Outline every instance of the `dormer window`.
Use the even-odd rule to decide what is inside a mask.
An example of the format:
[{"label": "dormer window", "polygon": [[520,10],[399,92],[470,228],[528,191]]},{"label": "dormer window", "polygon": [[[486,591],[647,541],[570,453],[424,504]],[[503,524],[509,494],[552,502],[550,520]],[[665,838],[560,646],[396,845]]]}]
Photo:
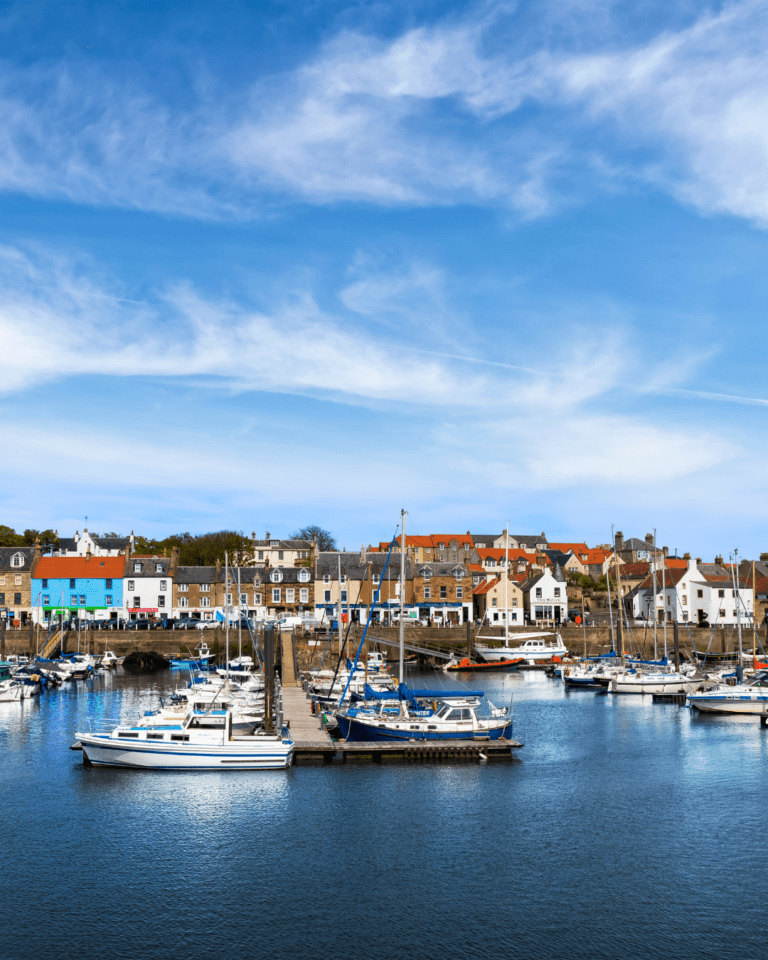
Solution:
[{"label": "dormer window", "polygon": [[134,573],[141,573],[142,567],[142,566],[140,562],[136,562],[135,564],[134,562]]},{"label": "dormer window", "polygon": [[428,567],[426,567],[422,569],[421,574],[424,579],[430,579],[432,575],[432,570]]},{"label": "dormer window", "polygon": [[298,579],[300,583],[308,583],[310,579],[310,571],[306,569],[300,569],[298,575]]},{"label": "dormer window", "polygon": [[271,540],[270,543],[270,547],[275,547],[279,546],[279,541],[277,540]]},{"label": "dormer window", "polygon": [[380,582],[380,575],[378,574],[372,574],[372,583],[377,586]]},{"label": "dormer window", "polygon": [[327,585],[331,584],[331,579],[330,574],[324,574],[323,577],[323,583]]},{"label": "dormer window", "polygon": [[161,563],[157,563],[156,566],[156,573],[162,573],[163,571],[163,566]]},{"label": "dormer window", "polygon": [[274,569],[271,574],[271,581],[274,583],[278,583],[282,581],[283,575],[282,571],[278,569]]},{"label": "dormer window", "polygon": [[25,562],[25,556],[21,553],[17,553],[12,556],[11,566],[16,567],[23,567]]},{"label": "dormer window", "polygon": [[460,580],[463,579],[464,572],[462,568],[458,567],[454,567],[453,574],[455,578]]}]

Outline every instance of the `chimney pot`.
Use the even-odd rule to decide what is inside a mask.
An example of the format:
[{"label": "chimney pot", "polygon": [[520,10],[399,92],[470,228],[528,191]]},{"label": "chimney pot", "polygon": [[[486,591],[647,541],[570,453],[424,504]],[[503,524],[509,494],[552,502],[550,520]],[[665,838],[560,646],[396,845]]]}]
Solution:
[{"label": "chimney pot", "polygon": [[683,556],[683,559],[689,560],[691,559],[691,555],[689,552],[685,552]]},{"label": "chimney pot", "polygon": [[[714,561],[716,565],[724,566],[723,565],[723,556],[719,555],[715,557]],[[762,555],[761,558],[762,560]]]},{"label": "chimney pot", "polygon": [[759,557],[760,561],[768,561],[768,553],[761,553]]}]

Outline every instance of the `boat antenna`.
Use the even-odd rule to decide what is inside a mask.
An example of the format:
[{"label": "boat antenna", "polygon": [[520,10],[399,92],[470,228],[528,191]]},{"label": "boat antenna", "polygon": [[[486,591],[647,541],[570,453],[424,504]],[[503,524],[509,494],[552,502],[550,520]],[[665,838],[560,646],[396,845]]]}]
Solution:
[{"label": "boat antenna", "polygon": [[227,665],[226,672],[227,683],[229,680],[229,673],[230,667],[229,662],[230,658],[229,651],[229,605],[228,601],[229,595],[229,581],[228,554],[225,550],[225,595],[224,599],[225,617],[225,636],[226,658]]},{"label": "boat antenna", "polygon": [[505,649],[509,646],[508,640],[509,634],[508,630],[509,616],[508,591],[509,569],[509,520],[507,520],[505,531],[505,613],[504,617],[505,625]]}]

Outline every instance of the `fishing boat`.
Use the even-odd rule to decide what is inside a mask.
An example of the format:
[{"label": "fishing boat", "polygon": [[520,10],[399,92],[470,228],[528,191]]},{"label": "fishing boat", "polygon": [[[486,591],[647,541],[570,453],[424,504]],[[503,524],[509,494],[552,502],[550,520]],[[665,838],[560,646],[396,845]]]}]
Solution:
[{"label": "fishing boat", "polygon": [[202,725],[194,710],[188,710],[180,724],[138,725],[119,725],[111,729],[98,729],[98,721],[90,721],[86,730],[76,732],[76,736],[83,748],[84,762],[96,766],[165,770],[246,770],[284,769],[291,765],[294,746],[286,728],[277,734],[259,732],[251,735],[234,735],[232,711],[225,711],[224,726],[213,728]]},{"label": "fishing boat", "polygon": [[701,712],[764,715],[768,715],[768,671],[762,671],[746,683],[722,684],[710,690],[689,693],[686,699],[686,705]]},{"label": "fishing boat", "polygon": [[[499,661],[521,659],[527,664],[552,662],[567,656],[568,652],[559,634],[555,643],[548,643],[541,638],[554,635],[550,632],[512,635],[503,645],[496,647],[485,644],[475,643],[475,649],[484,661]],[[509,640],[524,640],[517,646],[509,646]]]},{"label": "fishing boat", "polygon": [[508,660],[473,662],[469,657],[465,657],[458,661],[453,659],[443,666],[442,670],[449,672],[488,672],[504,670],[515,670],[522,664],[527,663],[523,657]]}]

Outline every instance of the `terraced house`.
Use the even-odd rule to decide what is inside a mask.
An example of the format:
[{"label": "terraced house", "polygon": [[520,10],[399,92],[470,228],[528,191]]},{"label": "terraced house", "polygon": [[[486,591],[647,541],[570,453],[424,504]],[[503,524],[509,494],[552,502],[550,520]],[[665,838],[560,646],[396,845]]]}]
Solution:
[{"label": "terraced house", "polygon": [[40,599],[33,609],[34,622],[47,621],[58,614],[81,619],[113,619],[123,615],[123,588],[124,556],[52,556],[40,558],[35,564],[32,581],[32,596]]},{"label": "terraced house", "polygon": [[128,553],[125,560],[124,583],[124,617],[131,620],[142,619],[166,619],[172,616],[173,590],[173,579],[178,563],[178,547],[173,547],[171,558],[166,557],[133,555]]},{"label": "terraced house", "polygon": [[[376,551],[370,552],[363,550],[359,552],[322,552],[318,554],[314,569],[314,606],[318,615],[324,615],[330,618],[338,616],[338,606],[340,601],[345,615],[348,609],[351,622],[366,621],[369,610],[378,589],[379,599],[375,614],[375,620],[385,620],[400,607],[400,554],[393,551],[387,565],[387,554]],[[412,560],[406,556],[406,580],[405,603],[409,610],[413,607],[412,572]]]},{"label": "terraced house", "polygon": [[0,548],[0,616],[18,627],[28,622],[32,607],[35,602],[32,581],[32,569],[36,559],[40,557],[39,547],[16,547]]}]

